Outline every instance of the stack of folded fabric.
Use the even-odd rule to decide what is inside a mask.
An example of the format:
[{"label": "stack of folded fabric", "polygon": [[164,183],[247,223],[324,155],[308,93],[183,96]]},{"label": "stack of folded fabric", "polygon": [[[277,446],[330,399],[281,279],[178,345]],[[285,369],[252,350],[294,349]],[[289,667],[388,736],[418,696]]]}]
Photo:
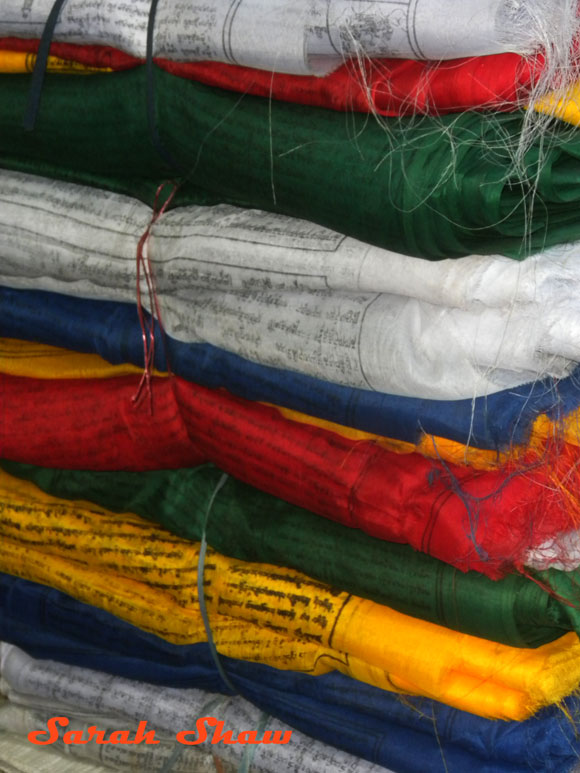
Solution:
[{"label": "stack of folded fabric", "polygon": [[0,11],[0,296],[0,767],[15,770],[69,770],[228,771],[394,773],[572,771],[579,761],[580,628],[580,411],[577,241],[580,237],[580,140],[573,126],[578,4],[570,0],[462,0],[249,2],[94,4],[85,0],[8,0]]}]

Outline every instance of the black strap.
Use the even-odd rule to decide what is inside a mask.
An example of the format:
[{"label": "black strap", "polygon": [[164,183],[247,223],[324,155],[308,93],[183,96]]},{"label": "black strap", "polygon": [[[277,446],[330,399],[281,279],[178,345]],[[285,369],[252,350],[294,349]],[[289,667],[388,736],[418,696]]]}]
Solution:
[{"label": "black strap", "polygon": [[182,165],[178,162],[170,151],[166,148],[161,139],[157,124],[155,112],[155,90],[153,52],[153,41],[156,11],[157,10],[158,0],[151,0],[147,30],[146,51],[146,84],[147,114],[150,137],[156,151],[163,159],[175,172],[182,173],[183,171]]},{"label": "black strap", "polygon": [[32,131],[35,127],[37,117],[39,110],[45,73],[51,44],[59,14],[66,0],[55,0],[45,25],[38,48],[36,63],[31,77],[31,81],[28,104],[23,123],[25,131]]},{"label": "black strap", "polygon": [[[66,0],[55,0],[45,25],[38,48],[36,63],[32,75],[27,109],[24,117],[23,124],[25,130],[30,131],[34,130],[38,114],[50,48],[60,12]],[[155,20],[158,0],[151,0],[147,30],[146,49],[146,92],[148,125],[152,143],[156,151],[175,172],[183,173],[182,166],[165,146],[162,141],[158,129],[155,112],[155,89],[153,53],[153,43]]]}]

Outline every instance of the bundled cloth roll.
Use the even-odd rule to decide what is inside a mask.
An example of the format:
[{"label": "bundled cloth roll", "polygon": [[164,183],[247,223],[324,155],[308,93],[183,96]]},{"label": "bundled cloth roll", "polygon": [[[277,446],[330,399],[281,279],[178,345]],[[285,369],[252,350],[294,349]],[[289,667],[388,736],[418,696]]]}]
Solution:
[{"label": "bundled cloth roll", "polygon": [[[28,80],[1,75],[0,98],[4,107],[0,124],[0,166],[108,188],[160,205],[170,189],[159,192],[160,182],[180,176],[182,184],[173,203],[228,204],[261,209],[306,219],[363,241],[403,253],[435,259],[458,257],[473,253],[500,253],[516,257],[580,237],[577,209],[580,187],[576,184],[580,141],[560,124],[531,144],[518,164],[513,163],[526,119],[516,112],[490,115],[468,112],[448,116],[370,120],[368,116],[354,113],[347,121],[332,111],[289,104],[215,89],[155,69],[153,89],[149,88],[145,67],[83,79],[59,74],[46,77],[36,131],[26,133],[21,123],[28,104]],[[84,106],[82,113],[75,108],[81,100]],[[155,124],[148,128],[147,115]]]},{"label": "bundled cloth roll", "polygon": [[[132,514],[115,515],[87,504],[54,499],[29,483],[3,475],[0,570],[48,585],[102,608],[175,644],[190,644],[208,640],[208,624],[219,653],[314,675],[336,670],[384,689],[428,696],[454,706],[489,718],[522,719],[574,692],[580,679],[580,645],[574,632],[535,649],[519,649],[454,632],[327,586],[289,569],[234,560],[208,549],[204,566],[199,544],[175,537]],[[202,614],[197,587],[202,587],[207,611]]]},{"label": "bundled cloth roll", "polygon": [[[517,106],[528,103],[545,65],[544,56],[525,57],[510,53],[443,61],[426,61],[391,59],[352,59],[325,77],[290,75],[214,62],[181,62],[155,57],[155,64],[173,74],[217,87],[258,96],[345,111],[372,112],[381,115],[400,115],[420,113],[442,114],[470,109],[515,110]],[[47,71],[87,73],[98,71],[118,71],[138,66],[143,61],[111,47],[53,43],[47,63]],[[0,38],[0,72],[30,72],[34,68],[39,41],[31,39]]]},{"label": "bundled cloth roll", "polygon": [[[337,768],[348,773],[383,773],[383,768],[307,737],[258,709],[240,697],[226,698],[197,689],[182,691],[162,688],[80,668],[72,668],[58,687],[55,676],[63,667],[56,663],[38,663],[13,646],[2,643],[0,647],[0,671],[11,705],[36,710],[35,725],[41,718],[47,720],[57,712],[74,722],[62,730],[80,730],[73,719],[89,717],[104,730],[103,721],[120,731],[120,725],[145,723],[141,733],[153,732],[152,740],[165,741],[165,748],[153,746],[161,758],[152,769],[192,770],[204,772],[213,756],[213,770],[218,771],[222,757],[228,769],[240,770],[240,766],[256,773],[292,773],[298,764],[305,773],[333,773]],[[195,740],[197,718],[204,717],[215,719],[216,713],[231,734],[225,738],[265,740],[263,744],[248,746],[243,742],[212,744],[214,733],[210,721],[207,726],[205,739],[193,748],[177,742],[177,733],[189,731],[186,741]],[[114,750],[101,748],[102,758],[117,764],[132,754],[115,754]],[[135,763],[147,748],[135,746]],[[146,765],[155,762],[145,754]],[[36,731],[46,732],[46,724]]]},{"label": "bundled cloth roll", "polygon": [[[556,424],[545,415],[536,416],[530,437],[520,446],[513,445],[508,451],[501,452],[475,448],[449,439],[422,433],[414,443],[359,430],[281,406],[269,403],[284,417],[292,421],[327,430],[355,442],[368,441],[388,450],[400,454],[418,453],[429,458],[466,465],[478,470],[494,470],[513,462],[540,458],[554,452],[552,445],[559,448],[559,440],[549,440],[556,435]],[[143,375],[144,371],[131,364],[112,365],[96,354],[85,354],[43,344],[14,339],[0,338],[0,372],[29,378],[52,379],[110,378],[139,373]],[[575,430],[577,423],[576,412],[572,412],[558,422],[557,429],[562,439],[575,446],[580,445],[578,434]],[[169,372],[152,369],[151,373],[157,376],[170,376]],[[167,336],[161,339],[167,344]]]},{"label": "bundled cloth roll", "polygon": [[[302,220],[228,206],[178,208],[166,214],[154,225],[148,246],[149,274],[136,259],[137,244],[151,221],[153,211],[133,198],[13,172],[0,172],[3,202],[0,218],[0,282],[8,286],[56,291],[93,298],[131,302],[137,297],[149,311],[161,313],[166,332],[181,341],[210,343],[258,363],[291,370],[347,386],[427,399],[462,399],[519,386],[545,376],[566,377],[580,360],[580,330],[576,310],[580,271],[575,258],[580,246],[566,245],[519,264],[506,258],[478,256],[433,264],[366,245]],[[155,298],[148,293],[147,281],[155,283]]]},{"label": "bundled cloth roll", "polygon": [[[145,55],[148,26],[154,24],[153,55],[179,60],[216,60],[282,72],[320,74],[338,67],[347,56],[390,56],[421,59],[445,59],[510,51],[529,55],[543,48],[560,50],[564,55],[573,42],[576,21],[574,2],[554,0],[528,0],[515,6],[507,0],[403,0],[392,5],[373,0],[358,4],[342,0],[267,0],[242,0],[232,9],[231,4],[222,0],[182,5],[160,2],[156,16],[151,16],[148,0],[134,0],[130,6],[111,6],[104,12],[80,0],[68,0],[61,12],[54,33],[56,41],[112,45],[140,58]],[[5,0],[0,17],[0,34],[25,38],[40,37],[52,7],[52,0],[39,0],[23,10],[18,0]]]},{"label": "bundled cloth roll", "polygon": [[403,545],[376,539],[314,515],[229,478],[214,496],[221,472],[210,465],[195,469],[141,473],[101,473],[32,467],[3,460],[0,464],[9,474],[29,480],[51,495],[73,500],[88,500],[115,512],[133,512],[162,526],[178,536],[197,541],[202,538],[207,507],[211,500],[211,517],[204,528],[208,544],[222,553],[242,560],[291,567],[321,581],[413,616],[481,637],[515,646],[534,647],[555,639],[570,630],[580,630],[575,603],[576,592],[566,594],[566,601],[550,592],[545,580],[534,581],[516,573],[495,582],[476,572],[461,573],[453,567]]},{"label": "bundled cloth roll", "polygon": [[[578,370],[563,380],[546,379],[479,398],[454,401],[416,399],[344,387],[298,373],[258,365],[210,345],[186,344],[163,334],[157,323],[143,313],[155,341],[164,344],[155,348],[153,364],[163,372],[170,365],[173,372],[186,380],[214,388],[223,387],[242,398],[276,404],[332,423],[336,432],[339,425],[401,441],[399,450],[416,448],[423,454],[461,463],[475,464],[483,456],[488,467],[501,465],[511,458],[524,455],[527,447],[542,446],[547,439],[558,437],[578,446],[578,407],[580,400]],[[41,353],[37,345],[27,347],[25,341],[68,347],[74,351],[99,354],[113,364],[131,363],[143,369],[143,347],[142,332],[134,305],[78,298],[41,291],[23,291],[0,286],[0,328],[5,334],[21,341],[3,342],[3,371],[15,374],[42,377],[38,366]],[[43,350],[42,357],[58,358],[60,371],[70,377],[81,368],[79,361],[54,349],[48,354]],[[54,369],[47,367],[42,373],[56,377]],[[17,369],[15,356],[21,361]]]},{"label": "bundled cloth roll", "polygon": [[[562,773],[571,769],[577,760],[578,741],[575,735],[579,701],[571,697],[563,707],[551,707],[525,722],[502,722],[483,719],[425,699],[404,698],[367,686],[353,689],[352,680],[337,673],[316,677],[300,675],[290,679],[288,673],[224,658],[224,665],[236,674],[235,681],[245,694],[261,668],[266,670],[256,683],[253,700],[268,714],[288,716],[287,722],[296,728],[304,727],[308,735],[328,738],[329,742],[353,750],[355,754],[379,765],[408,773],[462,773],[467,769],[490,773],[524,773],[540,765],[548,773]],[[102,650],[99,666],[99,654],[78,643],[65,653],[65,663],[90,663],[78,669],[49,661],[41,653],[42,662],[32,660],[13,647],[2,645],[8,661],[6,683],[12,688],[9,694],[25,706],[65,696],[86,711],[96,699],[104,710],[118,712],[121,700],[123,715],[133,720],[142,719],[143,705],[155,707],[155,724],[168,727],[161,717],[176,716],[177,722],[171,729],[175,731],[188,713],[182,709],[192,697],[194,702],[200,690],[190,690],[191,684],[178,680],[177,689],[166,689],[143,683],[162,669],[150,660],[141,666],[143,676],[133,683],[120,671],[128,660],[121,657],[104,659]],[[209,671],[216,669],[209,656],[200,655],[197,646],[198,674],[203,673],[202,660]],[[107,669],[118,677],[114,680],[99,671]]]},{"label": "bundled cloth roll", "polygon": [[417,454],[397,454],[369,440],[355,441],[329,430],[285,418],[276,408],[235,398],[221,390],[210,390],[177,378],[151,377],[148,382],[154,412],[150,413],[142,381],[138,376],[60,380],[12,377],[0,373],[0,386],[7,411],[0,426],[0,446],[6,459],[46,466],[102,470],[144,470],[189,467],[210,461],[231,475],[296,505],[381,538],[408,544],[464,570],[475,569],[495,578],[526,564],[540,568],[577,566],[580,558],[576,549],[577,476],[577,449],[562,445],[557,456],[533,457],[528,466],[484,471],[424,458]]}]

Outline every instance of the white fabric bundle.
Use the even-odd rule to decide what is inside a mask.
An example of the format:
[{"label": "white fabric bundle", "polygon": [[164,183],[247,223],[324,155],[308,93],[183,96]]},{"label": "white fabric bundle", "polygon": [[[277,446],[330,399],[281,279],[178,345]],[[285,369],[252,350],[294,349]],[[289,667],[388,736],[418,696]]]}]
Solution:
[{"label": "white fabric bundle", "polygon": [[[159,0],[155,24],[154,55],[179,60],[216,60],[269,70],[301,74],[324,74],[339,66],[346,56],[394,57],[438,60],[505,52],[528,54],[543,48],[548,52],[560,51],[566,56],[571,47],[575,24],[575,3],[570,0],[400,0],[212,0]],[[72,43],[110,45],[139,57],[145,57],[150,0],[133,0],[123,3],[106,3],[101,0],[67,0],[61,11],[55,31],[55,40]],[[54,0],[2,0],[0,11],[0,35],[28,38],[40,37]]]},{"label": "white fabric bundle", "polygon": [[[240,732],[260,728],[262,712],[242,698],[215,695],[196,689],[167,688],[112,676],[99,672],[49,661],[34,660],[16,647],[2,642],[0,646],[0,690],[13,703],[39,710],[48,709],[55,715],[67,716],[67,711],[78,710],[105,715],[108,721],[114,717],[139,723],[145,719],[152,728],[174,736],[181,731],[195,730],[197,718],[211,716],[224,721],[224,730],[232,730],[234,739]],[[236,743],[211,745],[212,731],[209,727],[208,739],[195,747],[203,751],[215,751],[228,763],[239,764],[247,748],[253,749],[252,770],[263,773],[390,773],[387,769],[356,757],[308,737],[293,729],[289,743],[248,746]],[[291,727],[269,716],[265,728],[273,733],[279,730],[281,739]]]},{"label": "white fabric bundle", "polygon": [[[520,385],[547,375],[566,377],[580,360],[580,263],[576,258],[578,245],[564,245],[521,263],[501,257],[477,256],[434,263],[375,248],[308,222],[263,212],[222,205],[213,207],[184,207],[165,213],[155,225],[147,248],[152,260],[163,324],[170,335],[184,342],[207,342],[258,363],[301,372],[335,383],[394,394],[435,399],[469,398]],[[150,222],[152,211],[139,201],[118,194],[14,172],[0,171],[0,283],[11,287],[40,289],[92,298],[136,302],[136,246]],[[148,296],[142,280],[142,302],[147,306]]]},{"label": "white fabric bundle", "polygon": [[97,761],[92,762],[64,756],[61,748],[58,752],[53,747],[49,748],[36,746],[29,743],[26,737],[22,737],[25,728],[14,728],[15,722],[14,711],[25,712],[14,707],[0,696],[0,773],[109,773],[110,768],[104,766]]},{"label": "white fabric bundle", "polygon": [[14,734],[0,731],[0,773],[110,773],[110,768],[97,763],[86,762],[76,758],[68,759],[58,752],[51,749],[33,746],[26,740]]}]

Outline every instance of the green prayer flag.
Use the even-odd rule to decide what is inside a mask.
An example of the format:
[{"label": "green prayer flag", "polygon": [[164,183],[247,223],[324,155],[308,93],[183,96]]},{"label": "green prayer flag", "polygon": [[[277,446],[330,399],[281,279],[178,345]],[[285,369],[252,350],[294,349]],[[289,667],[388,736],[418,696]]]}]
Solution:
[{"label": "green prayer flag", "polygon": [[[35,131],[24,132],[21,124],[28,100],[29,80],[26,76],[0,76],[0,166],[99,186],[131,194],[153,205],[159,185],[172,177],[182,182],[175,204],[223,202],[274,211],[316,222],[350,236],[400,252],[435,259],[478,253],[503,253],[517,258],[550,245],[580,239],[580,220],[576,214],[580,197],[580,137],[556,123],[548,136],[530,145],[519,173],[513,170],[512,155],[519,142],[523,124],[522,113],[484,114],[473,112],[445,116],[383,119],[285,103],[212,88],[154,69],[153,90],[148,90],[145,68],[85,78],[60,75],[47,76]],[[172,169],[166,158],[176,158],[179,169]]]},{"label": "green prayer flag", "polygon": [[[533,581],[520,575],[510,575],[497,582],[475,572],[463,573],[453,567],[405,545],[386,542],[308,512],[229,477],[215,496],[208,519],[206,536],[209,544],[223,554],[246,561],[269,563],[294,568],[335,587],[389,606],[401,612],[471,634],[514,646],[535,647],[553,640],[575,627],[569,619],[568,607]],[[142,473],[73,471],[42,468],[3,460],[0,465],[11,474],[31,481],[50,494],[67,499],[84,499],[116,512],[133,512],[162,525],[174,534],[193,540],[200,540],[208,505],[223,473],[211,464],[195,468]]]}]

